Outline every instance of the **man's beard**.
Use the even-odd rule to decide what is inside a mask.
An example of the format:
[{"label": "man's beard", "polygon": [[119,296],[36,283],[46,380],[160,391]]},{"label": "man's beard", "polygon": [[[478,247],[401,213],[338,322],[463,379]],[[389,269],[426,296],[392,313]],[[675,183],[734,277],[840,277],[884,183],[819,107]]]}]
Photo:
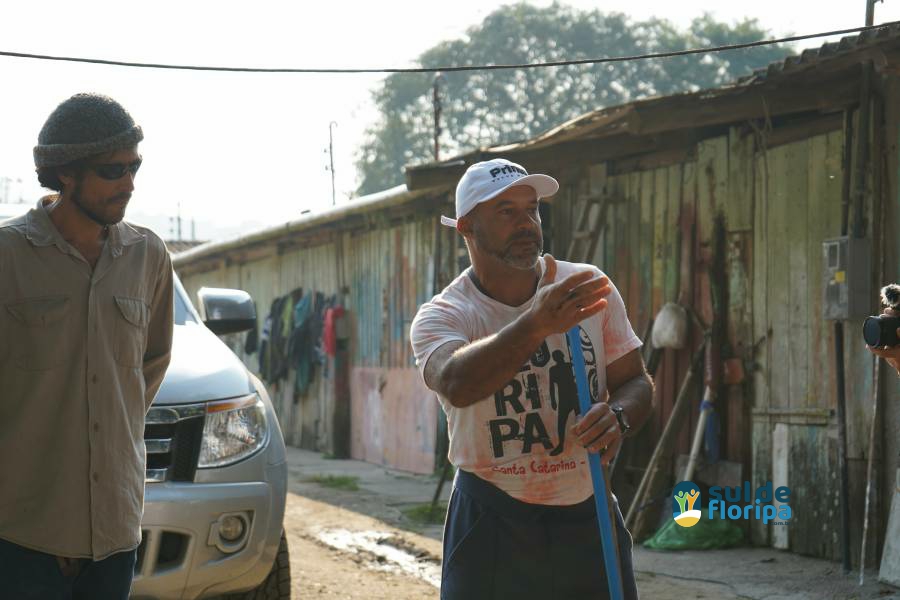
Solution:
[{"label": "man's beard", "polygon": [[92,209],[85,204],[81,195],[81,185],[79,182],[73,190],[71,198],[74,205],[87,217],[102,227],[113,225],[121,221],[124,216],[124,211],[120,218],[110,218],[100,214],[96,211]]},{"label": "man's beard", "polygon": [[[476,242],[483,251],[506,265],[519,270],[531,270],[537,265],[542,248],[542,234],[525,233],[517,234],[508,239],[502,247],[494,247],[495,242],[489,241],[480,230],[476,229]],[[515,252],[517,247],[512,243],[529,241],[535,244],[527,252],[521,249],[519,253]]]}]

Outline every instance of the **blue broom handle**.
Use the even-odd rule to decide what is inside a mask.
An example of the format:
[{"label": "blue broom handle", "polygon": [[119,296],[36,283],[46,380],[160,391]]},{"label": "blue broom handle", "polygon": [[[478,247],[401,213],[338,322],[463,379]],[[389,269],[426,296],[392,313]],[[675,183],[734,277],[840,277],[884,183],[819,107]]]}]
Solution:
[{"label": "blue broom handle", "polygon": [[[588,458],[592,481],[605,567],[611,600],[623,600],[624,597],[616,547],[611,519],[607,494],[607,487],[599,453],[589,453]],[[567,336],[572,357],[572,362],[577,386],[580,412],[582,418],[592,407],[580,337],[580,329],[577,325],[567,332]]]}]

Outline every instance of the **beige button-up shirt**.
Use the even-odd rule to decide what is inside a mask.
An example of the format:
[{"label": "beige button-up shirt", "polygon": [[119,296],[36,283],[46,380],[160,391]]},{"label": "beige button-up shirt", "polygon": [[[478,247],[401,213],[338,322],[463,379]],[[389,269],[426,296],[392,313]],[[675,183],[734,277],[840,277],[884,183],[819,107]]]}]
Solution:
[{"label": "beige button-up shirt", "polygon": [[169,364],[173,330],[173,270],[164,242],[148,229],[121,222],[111,227],[95,269],[62,238],[47,214],[47,197],[25,215],[0,223],[0,472],[0,539],[58,556],[99,559],[139,546],[145,474],[144,419]]}]

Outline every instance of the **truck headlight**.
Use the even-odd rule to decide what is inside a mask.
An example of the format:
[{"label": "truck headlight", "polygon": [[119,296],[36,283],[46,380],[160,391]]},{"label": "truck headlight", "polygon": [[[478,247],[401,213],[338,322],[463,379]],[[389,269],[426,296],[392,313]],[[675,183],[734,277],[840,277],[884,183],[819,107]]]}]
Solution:
[{"label": "truck headlight", "polygon": [[206,414],[201,448],[198,463],[198,468],[222,467],[239,461],[251,455],[260,449],[266,441],[267,425],[264,404],[256,393],[244,397],[207,403]]}]

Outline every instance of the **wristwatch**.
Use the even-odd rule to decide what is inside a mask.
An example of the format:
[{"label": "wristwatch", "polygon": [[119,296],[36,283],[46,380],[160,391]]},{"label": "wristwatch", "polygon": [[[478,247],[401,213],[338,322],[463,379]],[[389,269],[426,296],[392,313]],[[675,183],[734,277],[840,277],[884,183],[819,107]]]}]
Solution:
[{"label": "wristwatch", "polygon": [[622,435],[626,436],[631,429],[631,428],[627,421],[627,417],[624,411],[624,408],[620,406],[610,406],[615,415]]}]

